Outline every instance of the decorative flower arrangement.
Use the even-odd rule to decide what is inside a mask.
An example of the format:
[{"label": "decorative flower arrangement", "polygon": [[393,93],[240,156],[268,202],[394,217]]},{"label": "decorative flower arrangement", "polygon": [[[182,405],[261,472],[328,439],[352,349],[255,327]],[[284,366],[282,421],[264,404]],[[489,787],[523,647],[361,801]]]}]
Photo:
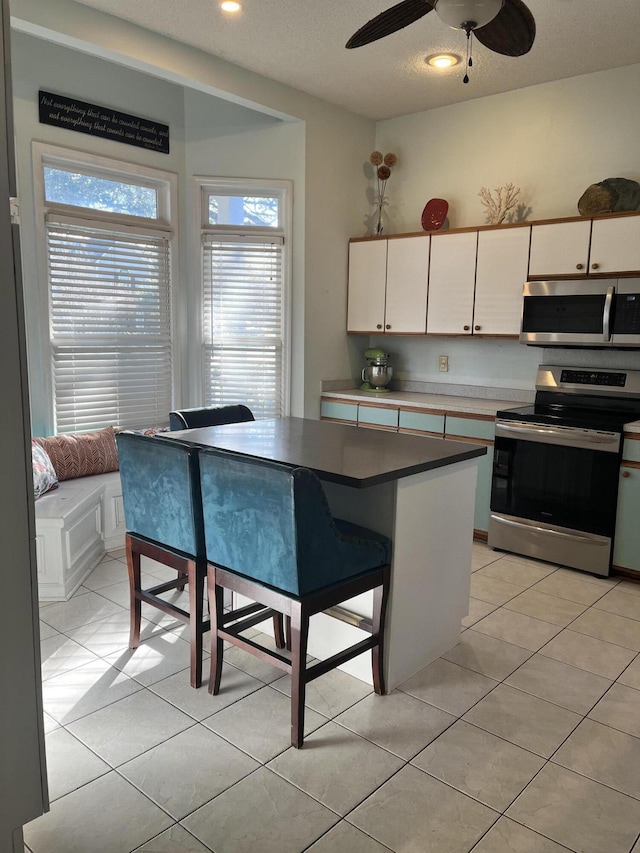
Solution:
[{"label": "decorative flower arrangement", "polygon": [[377,210],[373,231],[376,236],[383,232],[382,215],[383,208],[387,201],[385,197],[386,185],[391,173],[392,168],[397,164],[398,160],[397,156],[393,153],[383,154],[376,150],[370,154],[369,161],[376,169],[377,185],[377,194],[374,199]]}]

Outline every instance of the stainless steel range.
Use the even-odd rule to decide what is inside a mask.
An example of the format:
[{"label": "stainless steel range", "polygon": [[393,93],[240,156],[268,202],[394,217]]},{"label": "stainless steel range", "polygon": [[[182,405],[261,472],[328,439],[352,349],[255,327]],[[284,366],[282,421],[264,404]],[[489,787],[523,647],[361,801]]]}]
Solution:
[{"label": "stainless steel range", "polygon": [[602,575],[610,573],[615,527],[619,473],[624,425],[640,418],[640,371],[573,368],[547,365],[538,367],[535,404],[497,412],[488,544],[492,547]]}]

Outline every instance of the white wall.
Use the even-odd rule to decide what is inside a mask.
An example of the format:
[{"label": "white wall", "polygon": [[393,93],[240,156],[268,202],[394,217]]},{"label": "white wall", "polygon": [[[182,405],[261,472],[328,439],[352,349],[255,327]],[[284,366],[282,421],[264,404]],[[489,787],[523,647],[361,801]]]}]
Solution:
[{"label": "white wall", "polygon": [[478,194],[483,186],[491,189],[511,182],[522,189],[521,199],[533,208],[529,220],[578,215],[577,200],[590,183],[617,176],[640,180],[640,162],[637,155],[637,141],[640,136],[640,64],[549,83],[385,121],[378,124],[376,144],[382,151],[395,150],[400,159],[388,184],[393,232],[421,231],[420,218],[425,203],[434,196],[448,199],[450,227],[485,225],[484,209]]}]

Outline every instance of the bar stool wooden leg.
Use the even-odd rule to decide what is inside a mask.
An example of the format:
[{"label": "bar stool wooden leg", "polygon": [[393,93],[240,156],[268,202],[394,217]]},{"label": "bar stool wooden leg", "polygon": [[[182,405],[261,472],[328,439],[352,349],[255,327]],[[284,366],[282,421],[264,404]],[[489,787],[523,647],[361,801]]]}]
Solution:
[{"label": "bar stool wooden leg", "polygon": [[202,625],[203,617],[204,575],[195,561],[189,560],[187,566],[187,581],[189,589],[189,611],[190,617],[189,621],[190,639],[190,682],[192,687],[200,687],[202,683]]},{"label": "bar stool wooden leg", "polygon": [[283,618],[281,614],[279,614],[273,617],[274,635],[275,643],[276,647],[280,649],[285,648],[286,642]]},{"label": "bar stool wooden leg", "polygon": [[224,610],[223,605],[224,589],[216,584],[216,573],[215,566],[208,565],[207,583],[210,618],[211,642],[211,665],[208,689],[209,694],[217,695],[219,691],[223,664],[223,641],[218,635],[218,629],[222,627]]},{"label": "bar stool wooden leg", "polygon": [[141,590],[141,580],[140,555],[134,546],[134,541],[127,533],[126,538],[126,551],[129,581],[130,601],[130,633],[129,648],[134,649],[138,647],[140,639],[141,619],[141,599],[135,594]]},{"label": "bar stool wooden leg", "polygon": [[384,651],[386,611],[390,579],[390,570],[387,566],[383,573],[383,583],[374,589],[372,623],[372,631],[374,635],[378,634],[378,644],[372,648],[372,670],[374,690],[376,694],[381,695],[385,693],[384,667],[385,661]]},{"label": "bar stool wooden leg", "polygon": [[292,603],[292,610],[290,622],[290,639],[292,656],[291,663],[291,744],[296,748],[302,747],[304,735],[304,712],[306,685],[306,662],[309,620],[302,602],[298,601]]}]

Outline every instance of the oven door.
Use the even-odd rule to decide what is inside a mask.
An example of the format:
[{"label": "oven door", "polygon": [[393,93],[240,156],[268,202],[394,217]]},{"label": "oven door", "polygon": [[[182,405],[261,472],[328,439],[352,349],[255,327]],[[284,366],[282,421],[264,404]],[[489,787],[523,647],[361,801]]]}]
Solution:
[{"label": "oven door", "polygon": [[601,574],[608,574],[615,526],[621,438],[620,433],[513,421],[496,421],[489,545]]}]

